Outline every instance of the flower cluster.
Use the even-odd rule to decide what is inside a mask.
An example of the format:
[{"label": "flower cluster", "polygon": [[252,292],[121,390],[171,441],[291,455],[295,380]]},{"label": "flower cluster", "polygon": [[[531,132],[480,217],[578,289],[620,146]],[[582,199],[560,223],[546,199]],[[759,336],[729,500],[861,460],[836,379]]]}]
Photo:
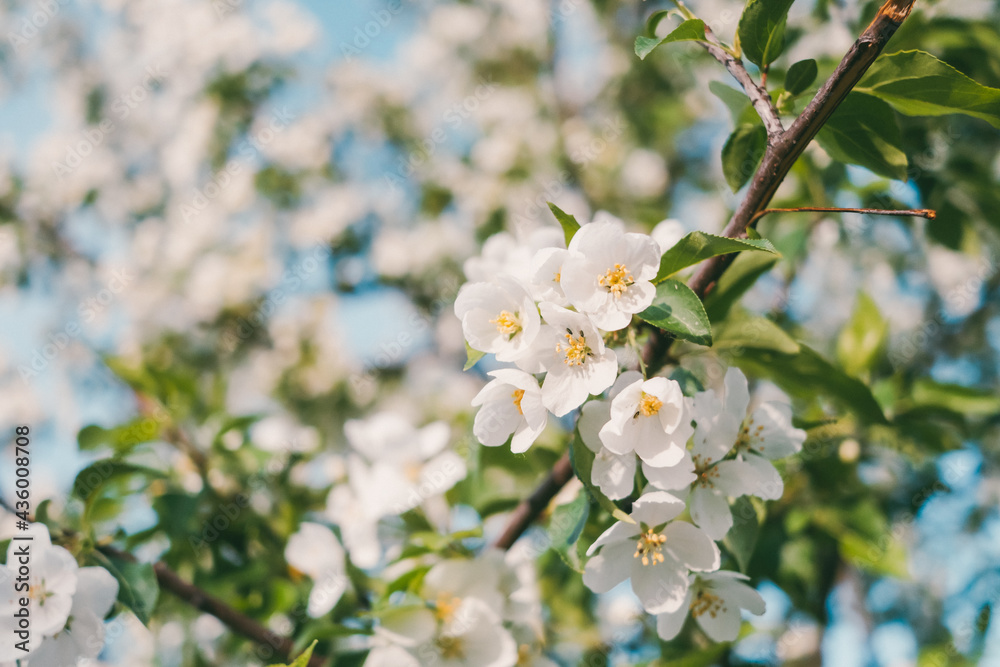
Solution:
[{"label": "flower cluster", "polygon": [[[22,665],[76,665],[79,659],[95,659],[105,645],[104,617],[110,612],[118,595],[119,582],[102,567],[79,567],[73,555],[63,547],[52,545],[48,530],[44,524],[35,523],[18,535],[31,540],[13,540],[8,548],[6,562],[0,568],[0,667],[14,666],[16,660]],[[23,597],[29,600],[30,637],[19,635]],[[20,572],[25,545],[29,545],[30,568],[27,581]]]},{"label": "flower cluster", "polygon": [[525,452],[546,427],[549,412],[559,418],[581,407],[577,427],[581,441],[594,454],[590,485],[613,501],[634,496],[638,470],[645,483],[628,516],[611,526],[589,547],[583,582],[592,590],[602,594],[628,580],[644,611],[657,615],[659,636],[668,640],[676,635],[689,612],[709,636],[720,641],[737,637],[742,609],[763,614],[763,599],[735,572],[720,571],[721,555],[717,544],[734,524],[729,501],[744,495],[773,500],[782,496],[783,481],[771,461],[799,451],[807,434],[792,425],[790,406],[776,402],[752,403],[746,376],[730,367],[719,386],[686,397],[676,380],[620,369],[617,354],[607,346],[608,333],[623,329],[653,301],[661,248],[652,236],[626,232],[621,221],[603,219],[581,226],[566,249],[557,244],[535,250],[528,273],[517,276],[500,268],[487,280],[465,285],[454,307],[469,346],[515,366],[489,371],[491,379],[472,402],[479,407],[473,430],[482,445],[499,446],[509,441],[513,452]]}]

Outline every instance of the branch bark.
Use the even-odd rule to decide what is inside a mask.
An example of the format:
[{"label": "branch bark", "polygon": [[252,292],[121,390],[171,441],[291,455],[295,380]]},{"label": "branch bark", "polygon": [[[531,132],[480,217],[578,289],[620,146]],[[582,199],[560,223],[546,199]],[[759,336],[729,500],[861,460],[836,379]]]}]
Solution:
[{"label": "branch bark", "polygon": [[[295,657],[292,653],[294,648],[293,641],[268,629],[253,619],[230,606],[220,599],[211,595],[184,579],[163,562],[155,562],[153,567],[160,588],[169,592],[189,605],[213,616],[234,632],[272,651],[274,659],[291,661]],[[109,547],[102,547],[98,549],[106,555],[125,560],[135,560],[131,554]],[[308,667],[321,667],[325,660],[320,656],[312,656]],[[273,659],[270,654],[262,657],[267,663]]]},{"label": "branch bark", "polygon": [[[711,44],[705,46],[730,72],[741,84],[764,122],[769,134],[769,145],[747,193],[723,233],[732,238],[745,237],[747,228],[767,206],[792,166],[828,119],[873,63],[890,39],[912,10],[915,0],[887,0],[874,19],[847,53],[831,76],[791,127],[783,132],[769,95],[755,84],[741,63],[718,46]],[[568,455],[564,454],[532,495],[515,508],[501,536],[493,545],[507,550],[539,516],[573,474]],[[689,287],[702,298],[708,293],[736,255],[731,253],[704,261],[689,283]],[[669,349],[670,341],[654,332],[642,355],[648,367],[653,367],[655,361]]]}]

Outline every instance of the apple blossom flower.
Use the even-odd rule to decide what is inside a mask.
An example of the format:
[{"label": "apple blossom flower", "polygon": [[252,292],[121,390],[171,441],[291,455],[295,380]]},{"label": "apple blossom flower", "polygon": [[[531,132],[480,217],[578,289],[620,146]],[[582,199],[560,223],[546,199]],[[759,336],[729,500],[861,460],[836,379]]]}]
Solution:
[{"label": "apple blossom flower", "polygon": [[544,302],[540,308],[546,323],[539,335],[532,361],[540,365],[547,373],[542,385],[543,404],[557,416],[562,416],[581,405],[590,394],[599,394],[612,385],[617,374],[617,358],[613,350],[607,349],[599,332],[587,316]]},{"label": "apple blossom flower", "polygon": [[502,446],[510,437],[512,453],[524,453],[543,431],[547,423],[548,414],[542,402],[541,390],[537,381],[532,375],[516,369],[500,369],[488,373],[494,379],[487,383],[472,401],[473,406],[482,406],[475,418],[473,432],[484,446]]},{"label": "apple blossom flower", "polygon": [[742,619],[741,608],[759,616],[765,612],[765,602],[759,593],[744,582],[749,579],[744,575],[729,570],[698,575],[688,591],[682,604],[674,611],[657,615],[657,633],[662,640],[667,641],[676,637],[689,613],[708,636],[716,642],[732,641],[738,637]]},{"label": "apple blossom flower", "polygon": [[119,583],[108,571],[100,567],[85,567],[77,569],[77,584],[69,614],[65,627],[50,637],[46,637],[30,656],[30,663],[55,667],[68,667],[89,663],[101,653],[105,642],[105,627],[103,619],[113,607],[119,591]]},{"label": "apple blossom flower", "polygon": [[640,378],[622,389],[611,402],[610,418],[600,431],[600,440],[611,452],[622,455],[634,452],[645,462],[653,466],[666,467],[676,465],[683,457],[687,442],[693,432],[686,400],[678,383],[663,377],[655,377],[645,381]]},{"label": "apple blossom flower", "polygon": [[569,302],[581,312],[588,314],[599,328],[610,331],[621,329],[628,325],[633,315],[646,309],[652,302],[655,295],[655,288],[651,281],[659,270],[660,254],[658,244],[648,235],[625,232],[623,223],[614,220],[586,224],[578,230],[568,246],[569,255],[562,264],[560,283]]},{"label": "apple blossom flower", "polygon": [[569,302],[563,289],[561,279],[562,266],[570,252],[564,248],[551,247],[538,250],[532,260],[530,274],[531,286],[536,300],[562,306],[568,306]]},{"label": "apple blossom flower", "polygon": [[689,523],[674,520],[685,508],[684,502],[666,492],[656,491],[643,494],[633,505],[630,516],[634,523],[619,521],[606,530],[588,549],[588,556],[600,547],[600,552],[586,563],[583,581],[595,593],[607,592],[626,580],[630,580],[632,589],[647,612],[655,614],[676,610],[683,603],[689,587],[689,571],[715,571],[720,565],[720,553],[717,546],[705,533]]},{"label": "apple blossom flower", "polygon": [[286,560],[291,567],[309,576],[315,582],[308,601],[307,612],[313,618],[321,617],[331,611],[346,589],[348,580],[346,574],[344,550],[336,536],[328,527],[313,522],[303,522],[296,533],[289,537],[284,553]]},{"label": "apple blossom flower", "polygon": [[491,282],[467,283],[460,289],[454,305],[455,314],[462,322],[464,336],[472,348],[483,352],[495,354],[498,361],[513,362],[526,355],[539,332],[540,318],[534,300],[525,288],[515,279],[506,275],[499,275]]}]

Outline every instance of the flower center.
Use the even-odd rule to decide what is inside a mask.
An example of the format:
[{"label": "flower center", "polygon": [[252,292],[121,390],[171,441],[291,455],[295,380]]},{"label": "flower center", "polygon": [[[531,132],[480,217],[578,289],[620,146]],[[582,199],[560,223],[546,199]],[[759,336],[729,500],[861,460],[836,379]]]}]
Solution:
[{"label": "flower center", "polygon": [[437,647],[440,652],[442,657],[446,659],[460,659],[464,657],[464,647],[462,641],[458,637],[447,635],[443,635],[438,637],[435,641]]},{"label": "flower center", "polygon": [[615,298],[620,298],[634,282],[632,275],[628,269],[622,264],[615,264],[613,269],[608,269],[605,275],[598,277],[598,284],[608,290],[608,292],[614,294]]},{"label": "flower center", "polygon": [[526,666],[531,664],[532,660],[532,652],[531,647],[527,644],[521,644],[518,648],[518,661],[514,664],[521,666]]},{"label": "flower center", "polygon": [[728,610],[723,599],[716,595],[705,590],[699,590],[691,604],[691,614],[695,619],[707,613],[714,619],[720,612],[725,612]]},{"label": "flower center", "polygon": [[564,363],[573,366],[578,366],[583,364],[589,356],[594,355],[591,349],[588,345],[584,335],[581,331],[578,336],[574,337],[571,331],[567,329],[567,333],[564,336],[567,342],[556,346],[556,352],[561,353],[565,355]]},{"label": "flower center", "polygon": [[442,593],[438,597],[435,604],[435,612],[439,620],[446,623],[451,621],[462,602],[461,598]]},{"label": "flower center", "polygon": [[521,406],[521,402],[526,391],[522,389],[516,389],[512,394],[513,402],[519,413],[519,414],[523,415],[523,411]]},{"label": "flower center", "polygon": [[640,535],[637,544],[637,548],[633,558],[641,558],[641,562],[645,566],[664,562],[665,558],[661,552],[663,545],[666,541],[665,535],[659,533],[655,533],[651,527],[645,533]]},{"label": "flower center", "polygon": [[556,272],[554,275],[553,282],[560,283],[561,281],[561,272]]},{"label": "flower center", "polygon": [[503,309],[495,319],[490,320],[490,323],[495,325],[498,332],[511,338],[522,330],[517,314]]},{"label": "flower center", "polygon": [[639,404],[639,413],[646,417],[650,417],[656,415],[663,405],[662,401],[653,395],[642,392]]},{"label": "flower center", "polygon": [[736,451],[756,451],[764,453],[762,433],[764,429],[764,425],[758,425],[754,427],[755,422],[752,416],[744,421],[734,446]]},{"label": "flower center", "polygon": [[714,488],[714,480],[719,477],[718,469],[712,465],[713,457],[706,457],[703,459],[701,455],[696,454],[691,457],[695,467],[694,471],[697,477],[695,484],[708,488]]}]

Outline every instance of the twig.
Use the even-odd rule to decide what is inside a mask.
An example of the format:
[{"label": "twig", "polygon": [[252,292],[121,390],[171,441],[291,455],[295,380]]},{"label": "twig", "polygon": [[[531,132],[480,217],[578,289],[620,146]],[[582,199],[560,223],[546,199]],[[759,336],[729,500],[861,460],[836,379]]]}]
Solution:
[{"label": "twig", "polygon": [[[831,76],[802,113],[779,139],[768,146],[761,164],[753,178],[746,196],[723,232],[728,237],[741,238],[758,212],[764,210],[796,160],[883,50],[886,44],[908,15],[916,0],[887,0],[872,22],[847,53]],[[699,295],[707,294],[725,269],[735,259],[735,253],[712,258],[703,262],[689,285]]]},{"label": "twig", "polygon": [[[769,94],[765,88],[756,84],[745,68],[742,61],[728,52],[716,43],[710,43],[702,42],[701,45],[717,60],[724,65],[729,72],[741,85],[764,124],[768,135],[769,143],[777,141],[785,131],[780,119],[779,114]],[[706,26],[705,32],[707,37],[715,41],[713,32]]]},{"label": "twig", "polygon": [[[234,632],[272,650],[277,657],[288,660],[293,659],[294,644],[291,639],[275,633],[254,620],[184,579],[163,562],[155,562],[153,567],[160,588],[167,591],[194,608],[212,615]],[[108,556],[128,561],[135,561],[134,556],[111,547],[100,547],[99,551]],[[309,667],[321,667],[325,660],[320,656],[313,656],[309,663]]]},{"label": "twig", "polygon": [[793,208],[770,208],[760,211],[754,215],[748,226],[752,224],[762,217],[771,213],[798,212],[835,212],[898,217],[919,217],[931,220],[936,219],[937,211],[928,209],[908,209],[896,210],[861,208],[817,207],[797,207]]},{"label": "twig", "polygon": [[[768,134],[777,136],[769,145],[745,198],[724,231],[725,235],[733,238],[744,237],[747,228],[766,207],[786,175],[811,140],[865,73],[910,12],[915,0],[888,0],[872,22],[847,53],[833,74],[790,128],[779,135],[773,130],[780,129],[781,124],[768,126],[772,107],[770,97],[755,84],[741,63],[716,44],[705,45],[711,54],[724,64],[743,86],[768,129]],[[494,545],[506,550],[523,534],[573,475],[568,456],[564,455],[534,493],[515,508],[501,537]],[[688,284],[701,297],[705,296],[735,257],[735,253],[706,260]],[[671,342],[654,329],[643,355],[647,365],[661,357]]]}]

